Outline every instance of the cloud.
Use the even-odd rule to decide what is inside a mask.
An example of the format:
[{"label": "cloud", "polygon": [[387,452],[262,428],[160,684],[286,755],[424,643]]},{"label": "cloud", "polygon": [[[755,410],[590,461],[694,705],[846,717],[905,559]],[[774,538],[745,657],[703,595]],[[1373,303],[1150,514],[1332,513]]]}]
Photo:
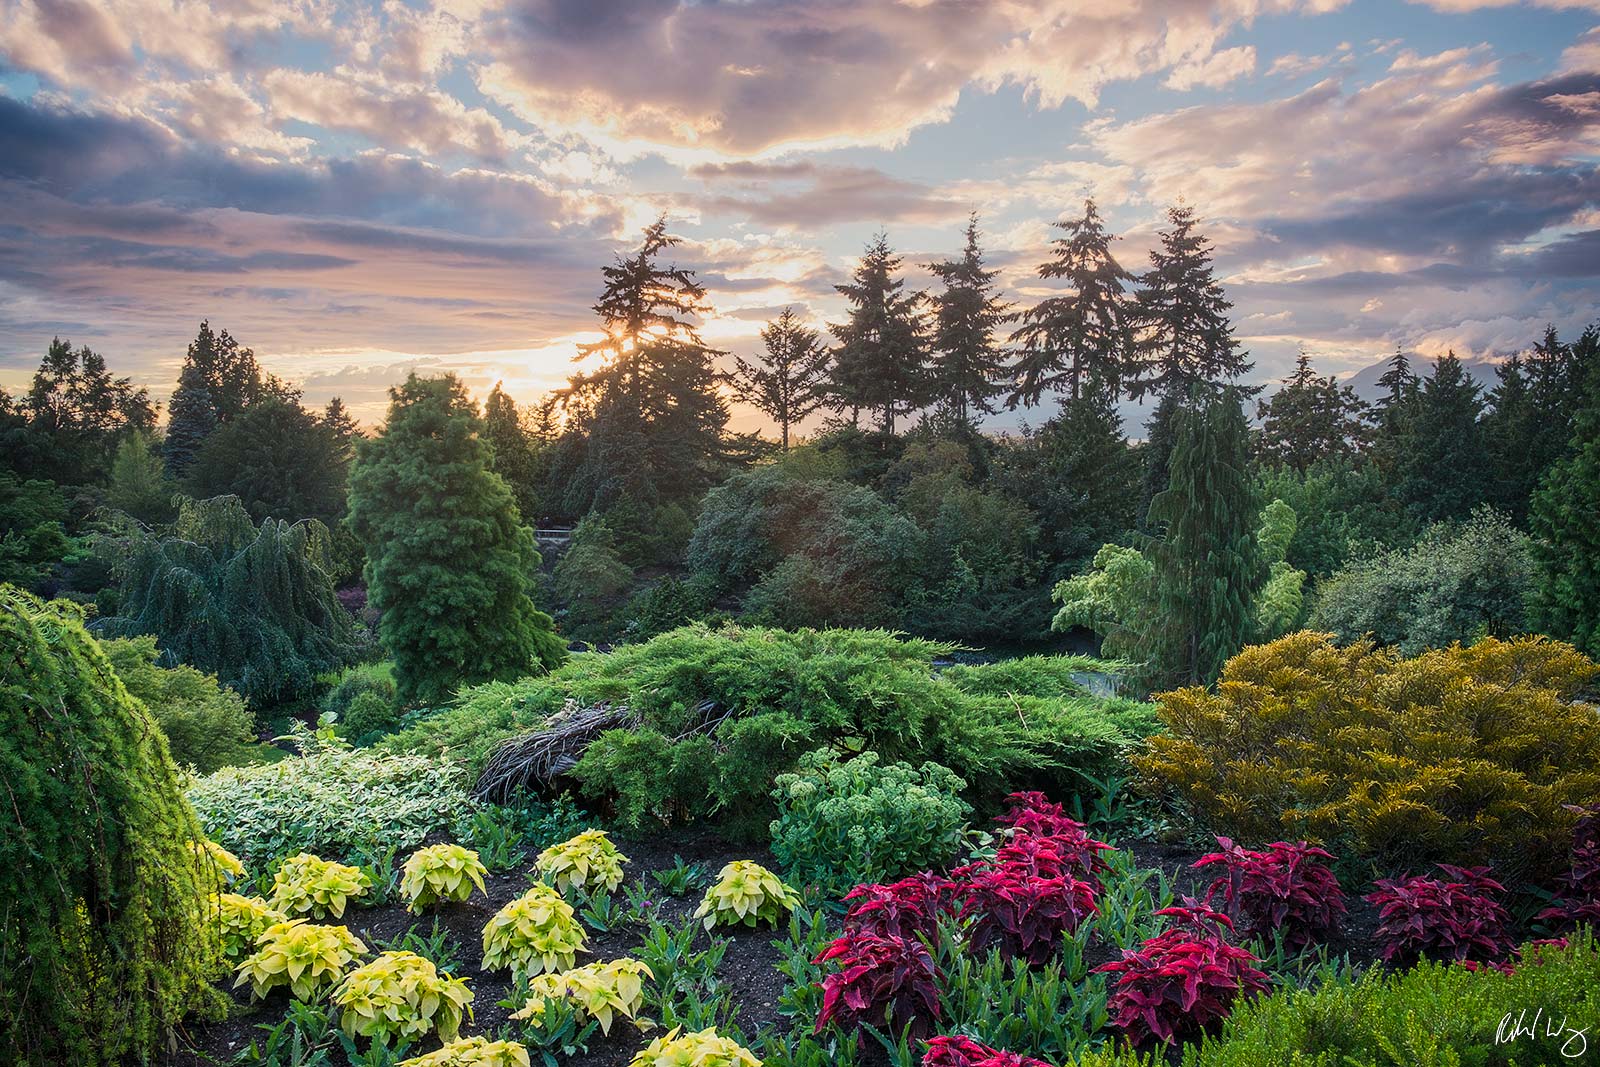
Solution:
[{"label": "cloud", "polygon": [[696,165],[687,170],[687,175],[704,183],[706,192],[685,196],[682,201],[709,215],[725,215],[746,219],[760,225],[784,228],[815,228],[842,222],[940,222],[964,216],[973,206],[918,182],[893,177],[873,168],[821,164],[804,159],[775,163],[748,161]]},{"label": "cloud", "polygon": [[1254,72],[1256,65],[1256,49],[1252,46],[1241,46],[1213,52],[1197,61],[1186,63],[1174,68],[1163,83],[1168,88],[1176,90],[1187,90],[1197,87],[1218,88]]}]

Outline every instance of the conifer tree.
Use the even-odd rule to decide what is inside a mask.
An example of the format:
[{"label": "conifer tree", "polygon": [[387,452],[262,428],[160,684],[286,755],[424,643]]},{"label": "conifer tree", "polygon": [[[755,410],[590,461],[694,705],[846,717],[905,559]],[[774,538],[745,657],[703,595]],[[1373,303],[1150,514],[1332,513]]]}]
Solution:
[{"label": "conifer tree", "polygon": [[1398,441],[1394,486],[1401,499],[1422,522],[1465,518],[1486,498],[1489,469],[1479,417],[1484,409],[1479,386],[1472,380],[1453,351],[1436,360],[1429,375],[1421,383]]},{"label": "conifer tree", "polygon": [[1261,515],[1249,471],[1249,432],[1238,390],[1196,391],[1176,412],[1169,487],[1151,503],[1151,518],[1164,529],[1149,551],[1154,564],[1158,606],[1153,658],[1162,681],[1177,684],[1211,684],[1223,666],[1251,638],[1257,626],[1256,600],[1269,575],[1268,562],[1256,535]]},{"label": "conifer tree", "polygon": [[1404,446],[1404,438],[1414,413],[1420,382],[1410,367],[1410,360],[1397,345],[1394,355],[1389,359],[1387,368],[1377,381],[1382,391],[1376,403],[1368,411],[1370,451],[1374,463],[1391,485],[1396,484]]},{"label": "conifer tree", "polygon": [[1600,658],[1600,365],[1589,368],[1588,376],[1577,397],[1569,455],[1550,466],[1533,496],[1530,511],[1533,549],[1541,576],[1535,599],[1535,612],[1546,631],[1570,641],[1591,657]]},{"label": "conifer tree", "polygon": [[1064,392],[1074,400],[1088,392],[1108,394],[1114,400],[1120,395],[1134,338],[1131,323],[1133,307],[1125,286],[1136,279],[1114,257],[1109,247],[1113,238],[1104,228],[1094,201],[1086,198],[1082,219],[1054,223],[1065,235],[1053,240],[1053,257],[1037,269],[1041,278],[1065,280],[1067,292],[1045,299],[1022,315],[1023,324],[1010,338],[1022,345],[1014,370],[1016,385],[1009,404],[1034,405],[1046,391]]},{"label": "conifer tree", "polygon": [[1152,268],[1140,276],[1137,296],[1133,370],[1126,387],[1135,400],[1151,393],[1186,395],[1194,384],[1218,384],[1248,372],[1252,365],[1239,350],[1227,313],[1232,306],[1214,277],[1211,244],[1199,231],[1193,209],[1177,205],[1168,210],[1169,228],[1160,233],[1160,247],[1151,252]]},{"label": "conifer tree", "polygon": [[927,349],[921,317],[922,293],[903,294],[904,281],[896,276],[902,262],[889,248],[886,234],[880,233],[868,245],[849,283],[835,286],[848,303],[848,316],[844,323],[829,325],[838,344],[834,354],[834,402],[838,409],[851,411],[853,420],[864,410],[877,413],[879,429],[884,436],[893,436],[897,417],[922,408],[931,397]]},{"label": "conifer tree", "polygon": [[163,454],[167,471],[174,477],[180,477],[188,471],[201,447],[217,426],[216,409],[209,390],[199,369],[192,366],[184,366],[170,403],[168,424],[163,444]]},{"label": "conifer tree", "polygon": [[366,547],[369,598],[382,615],[380,639],[393,659],[400,698],[410,704],[441,702],[462,686],[492,680],[508,680],[557,666],[566,654],[549,617],[536,609],[529,595],[540,563],[531,530],[521,524],[510,488],[490,469],[491,451],[474,404],[454,375],[425,379],[413,375],[391,391],[391,405],[382,433],[361,443],[350,480],[350,526]]},{"label": "conifer tree", "polygon": [[252,350],[242,346],[226,331],[214,332],[207,321],[202,321],[195,340],[189,344],[179,380],[171,401],[167,443],[164,448],[168,471],[174,477],[183,477],[207,437],[219,427],[235,419],[269,390]]},{"label": "conifer tree", "polygon": [[944,406],[960,426],[971,427],[976,414],[994,412],[990,401],[1004,391],[1002,381],[1007,371],[1007,355],[995,339],[995,331],[1017,317],[996,293],[995,279],[1000,271],[985,268],[979,240],[978,215],[974,211],[965,230],[965,244],[961,258],[927,265],[929,270],[944,283],[944,290],[932,296],[933,326],[929,372],[929,392],[933,399]]},{"label": "conifer tree", "polygon": [[145,524],[167,521],[175,511],[172,501],[174,486],[166,477],[161,458],[152,435],[145,431],[136,431],[123,439],[114,458],[106,502]]},{"label": "conifer tree", "polygon": [[1283,387],[1259,405],[1259,414],[1263,422],[1258,441],[1260,453],[1268,462],[1281,463],[1301,472],[1320,460],[1349,456],[1358,449],[1364,430],[1364,406],[1350,387],[1341,387],[1334,378],[1318,376],[1312,367],[1309,355],[1302,350],[1298,357],[1295,371],[1283,381]]},{"label": "conifer tree", "polygon": [[341,398],[336,396],[329,400],[320,416],[321,426],[329,435],[341,460],[347,464],[354,459],[355,442],[363,436],[358,425],[349,413]]},{"label": "conifer tree", "polygon": [[830,356],[818,332],[805,326],[791,308],[785,308],[779,316],[764,327],[761,334],[765,355],[761,363],[754,363],[737,356],[733,381],[739,396],[778,423],[783,450],[789,450],[791,428],[819,410],[827,400],[826,387]]},{"label": "conifer tree", "polygon": [[484,412],[484,435],[493,450],[492,469],[503,478],[512,489],[520,517],[529,525],[537,522],[535,454],[516,401],[503,390],[501,383],[497,381],[486,401]]},{"label": "conifer tree", "polygon": [[1590,367],[1600,362],[1600,327],[1591,326],[1573,343],[1563,343],[1552,326],[1527,352],[1515,354],[1496,369],[1498,383],[1488,398],[1489,409],[1483,420],[1484,437],[1493,473],[1490,500],[1497,509],[1522,522],[1527,516],[1530,499],[1545,471],[1571,451],[1571,433],[1579,399]]},{"label": "conifer tree", "polygon": [[19,406],[31,435],[40,442],[46,454],[42,472],[60,484],[89,484],[102,482],[118,445],[128,433],[153,430],[156,415],[145,388],[134,388],[129,378],[113,378],[104,357],[85,346],[75,350],[67,340],[53,339]]},{"label": "conifer tree", "polygon": [[228,495],[237,496],[255,520],[271,517],[292,522],[311,517],[332,528],[344,518],[347,464],[342,458],[343,449],[319,417],[303,408],[293,396],[269,392],[207,437],[182,481],[187,493],[200,499]]}]

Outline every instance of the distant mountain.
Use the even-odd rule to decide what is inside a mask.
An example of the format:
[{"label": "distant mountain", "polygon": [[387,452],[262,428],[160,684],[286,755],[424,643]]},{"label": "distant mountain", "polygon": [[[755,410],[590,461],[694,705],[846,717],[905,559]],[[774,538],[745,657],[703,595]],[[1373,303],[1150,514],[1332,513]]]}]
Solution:
[{"label": "distant mountain", "polygon": [[[1368,403],[1375,403],[1383,393],[1378,381],[1388,368],[1388,358],[1360,370],[1348,377],[1341,379],[1341,383],[1353,389],[1359,398]],[[1494,388],[1498,380],[1496,375],[1497,361],[1481,357],[1465,357],[1461,360],[1463,368],[1482,388],[1485,393]],[[1428,375],[1432,361],[1411,353],[1407,358],[1410,369],[1420,377]]]}]

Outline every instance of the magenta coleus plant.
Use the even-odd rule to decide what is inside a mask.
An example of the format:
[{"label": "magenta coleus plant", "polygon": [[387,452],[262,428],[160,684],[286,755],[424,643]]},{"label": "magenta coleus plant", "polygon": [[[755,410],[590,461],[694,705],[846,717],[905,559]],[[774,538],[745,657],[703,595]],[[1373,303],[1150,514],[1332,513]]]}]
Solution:
[{"label": "magenta coleus plant", "polygon": [[913,1033],[924,1033],[939,1014],[937,968],[925,944],[913,938],[856,933],[839,937],[813,961],[832,963],[837,969],[823,978],[823,1005],[816,1024],[817,1033],[831,1023],[852,1031],[864,1023],[883,1026],[891,1010],[895,1027],[911,1024]]},{"label": "magenta coleus plant", "polygon": [[920,936],[931,939],[936,935],[939,919],[956,915],[959,904],[958,885],[949,878],[925,872],[888,884],[860,884],[843,898],[848,907],[843,924],[845,933],[865,933],[883,937],[915,939]]},{"label": "magenta coleus plant", "polygon": [[1218,933],[1204,934],[1196,926],[1217,930],[1216,913],[1202,914],[1210,909],[1182,908],[1165,910],[1177,914],[1184,925],[1176,925],[1132,950],[1123,950],[1121,959],[1103,965],[1095,970],[1117,976],[1106,1000],[1112,1026],[1122,1031],[1135,1045],[1170,1044],[1199,1037],[1214,1030],[1230,1013],[1237,998],[1267,989],[1267,975],[1253,965],[1261,961],[1249,951],[1227,943]]},{"label": "magenta coleus plant", "polygon": [[1008,810],[996,818],[996,822],[1013,830],[1013,840],[1019,842],[1027,836],[1052,841],[1061,860],[1073,869],[1077,876],[1084,878],[1096,877],[1107,868],[1099,853],[1112,849],[1111,845],[1090,837],[1084,825],[1067,815],[1061,804],[1051,801],[1039,791],[1013,793],[1007,798]]},{"label": "magenta coleus plant", "polygon": [[1507,931],[1508,915],[1500,900],[1505,888],[1490,876],[1488,867],[1465,868],[1439,863],[1443,879],[1424,876],[1379,880],[1367,900],[1379,908],[1380,925],[1376,933],[1386,963],[1408,967],[1424,956],[1440,960],[1494,962],[1504,959],[1512,947]]},{"label": "magenta coleus plant", "polygon": [[1568,806],[1581,816],[1574,827],[1574,838],[1569,871],[1557,879],[1558,889],[1552,905],[1537,915],[1539,919],[1563,925],[1586,923],[1600,927],[1600,805],[1586,807]]},{"label": "magenta coleus plant", "polygon": [[1044,1061],[1003,1050],[994,1049],[962,1036],[940,1036],[927,1041],[921,1067],[1052,1067]]},{"label": "magenta coleus plant", "polygon": [[1305,843],[1274,842],[1261,851],[1246,850],[1225,837],[1216,837],[1221,850],[1203,856],[1192,865],[1197,868],[1222,865],[1226,871],[1212,882],[1205,897],[1209,902],[1221,898],[1224,909],[1244,935],[1269,937],[1280,931],[1286,948],[1297,952],[1334,933],[1346,909],[1344,894],[1335,875],[1324,861],[1334,859],[1329,852]]},{"label": "magenta coleus plant", "polygon": [[1095,912],[1097,884],[1080,880],[1056,866],[1049,876],[1033,863],[1008,861],[998,854],[994,863],[973,865],[957,873],[962,879],[962,918],[969,922],[969,945],[975,953],[997,945],[1006,956],[1025,959],[1031,964],[1043,964],[1060,950],[1063,938]]}]

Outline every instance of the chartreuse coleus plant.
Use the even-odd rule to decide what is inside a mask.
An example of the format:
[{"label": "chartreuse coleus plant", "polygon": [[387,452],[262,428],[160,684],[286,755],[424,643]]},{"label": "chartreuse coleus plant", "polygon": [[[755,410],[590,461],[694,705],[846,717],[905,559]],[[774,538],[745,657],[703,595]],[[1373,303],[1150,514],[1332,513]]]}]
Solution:
[{"label": "chartreuse coleus plant", "polygon": [[571,906],[549,885],[537,883],[524,894],[504,907],[491,918],[484,930],[482,969],[491,971],[509,967],[517,977],[572,969],[578,952],[585,951],[586,935]]},{"label": "chartreuse coleus plant", "polygon": [[654,1040],[646,1047],[638,1052],[630,1063],[630,1067],[762,1067],[761,1061],[748,1050],[731,1039],[717,1034],[713,1027],[685,1034],[678,1028],[674,1028],[665,1035]]},{"label": "chartreuse coleus plant", "polygon": [[275,875],[270,903],[276,909],[292,916],[309,916],[314,918],[343,917],[348,901],[367,892],[374,885],[371,877],[357,867],[322,859],[309,853],[301,853],[285,860]]},{"label": "chartreuse coleus plant", "polygon": [[351,1036],[367,1036],[386,1044],[392,1039],[416,1040],[436,1030],[442,1040],[455,1040],[464,1014],[470,1018],[473,995],[464,980],[440,974],[432,960],[408,951],[382,952],[377,958],[348,973],[333,992],[333,1004],[342,1010],[341,1027]]},{"label": "chartreuse coleus plant", "polygon": [[321,991],[337,982],[356,958],[367,951],[366,946],[345,927],[308,924],[304,919],[291,919],[267,928],[259,939],[257,951],[239,965],[235,987],[250,981],[254,997],[261,998],[278,986],[287,985],[296,999],[310,1002]]},{"label": "chartreuse coleus plant", "polygon": [[531,1067],[530,1057],[525,1047],[519,1043],[507,1040],[492,1041],[482,1035],[448,1042],[436,1052],[402,1061],[398,1067]]},{"label": "chartreuse coleus plant", "polygon": [[529,984],[528,997],[524,1007],[511,1015],[511,1019],[539,1021],[551,1001],[564,1001],[572,1007],[580,1020],[593,1019],[605,1034],[609,1034],[610,1027],[617,1014],[633,1020],[643,999],[644,978],[655,976],[646,964],[632,958],[620,958],[587,965],[560,973],[536,976]]},{"label": "chartreuse coleus plant", "polygon": [[433,903],[468,900],[474,886],[481,892],[486,892],[484,878],[487,872],[477,852],[456,844],[437,844],[418,849],[407,860],[403,868],[400,891],[411,912],[418,913]]},{"label": "chartreuse coleus plant", "polygon": [[542,851],[536,859],[535,868],[563,892],[569,889],[588,890],[602,888],[608,893],[614,891],[623,879],[622,865],[629,860],[615,846],[603,830],[590,829]]},{"label": "chartreuse coleus plant", "polygon": [[735,860],[722,868],[717,882],[708,889],[693,918],[702,919],[707,930],[719,925],[738,925],[755,926],[762,922],[775,923],[801,902],[798,893],[767,868],[748,860]]},{"label": "chartreuse coleus plant", "polygon": [[287,920],[287,916],[273,908],[263,899],[231,893],[214,894],[213,901],[220,920],[220,941],[224,957],[231,962],[253,953],[262,934],[268,929]]}]

